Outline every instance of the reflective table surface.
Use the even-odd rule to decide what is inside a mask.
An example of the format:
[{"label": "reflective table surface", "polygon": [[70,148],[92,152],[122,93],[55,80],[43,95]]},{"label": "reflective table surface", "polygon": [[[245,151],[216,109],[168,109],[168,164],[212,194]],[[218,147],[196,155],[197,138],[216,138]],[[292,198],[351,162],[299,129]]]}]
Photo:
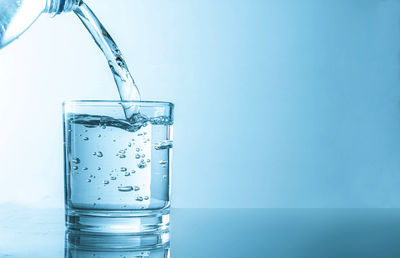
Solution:
[{"label": "reflective table surface", "polygon": [[[62,209],[42,209],[11,205],[0,205],[0,257],[142,257],[166,257],[170,251],[170,257],[178,258],[185,257],[321,257],[400,257],[400,209],[172,209],[171,221],[170,244],[141,250],[128,248],[130,243],[135,244],[128,236],[101,236],[96,238],[92,248],[80,249],[79,244],[64,240],[68,234],[64,227],[64,214]],[[88,239],[81,235],[80,239]]]}]

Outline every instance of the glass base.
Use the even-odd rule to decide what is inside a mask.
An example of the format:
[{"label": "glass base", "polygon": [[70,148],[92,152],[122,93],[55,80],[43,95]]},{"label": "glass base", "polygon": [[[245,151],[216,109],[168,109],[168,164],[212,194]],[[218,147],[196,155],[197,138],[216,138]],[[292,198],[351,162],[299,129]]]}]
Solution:
[{"label": "glass base", "polygon": [[129,211],[118,211],[96,210],[88,210],[66,209],[66,226],[68,229],[82,232],[106,234],[141,234],[161,232],[169,228],[169,216],[170,210],[169,209],[157,210]]},{"label": "glass base", "polygon": [[[94,257],[103,257],[102,254],[106,257],[142,257],[135,253],[138,252],[143,256],[143,252],[151,254],[164,254],[169,253],[169,231],[166,230],[155,233],[147,233],[139,235],[102,234],[74,231],[76,230],[67,230],[65,236],[65,243],[66,257],[89,257],[89,255],[92,251]],[[168,257],[163,255],[154,257]],[[119,256],[115,254],[122,254]]]}]

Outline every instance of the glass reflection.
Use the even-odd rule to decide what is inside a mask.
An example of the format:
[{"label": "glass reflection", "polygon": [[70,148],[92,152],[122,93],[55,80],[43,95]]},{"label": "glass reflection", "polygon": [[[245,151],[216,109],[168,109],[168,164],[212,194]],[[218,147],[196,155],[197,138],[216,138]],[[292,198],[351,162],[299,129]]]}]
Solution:
[{"label": "glass reflection", "polygon": [[156,234],[136,235],[115,235],[113,234],[103,235],[67,230],[65,232],[65,258],[84,258],[88,257],[93,258],[106,258],[110,257],[127,258],[142,258],[146,257],[157,258],[169,258],[170,256],[169,231],[164,231]]}]

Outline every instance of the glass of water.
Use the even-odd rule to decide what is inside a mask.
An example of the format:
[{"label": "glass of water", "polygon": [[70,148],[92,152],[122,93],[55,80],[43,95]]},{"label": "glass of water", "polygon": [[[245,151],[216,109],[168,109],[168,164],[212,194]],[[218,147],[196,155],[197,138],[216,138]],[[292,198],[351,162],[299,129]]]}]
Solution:
[{"label": "glass of water", "polygon": [[[87,101],[68,101],[63,104],[64,136],[65,203],[67,228],[83,232],[129,234],[147,234],[167,231],[169,224],[170,190],[173,113],[174,104],[166,102],[155,102]],[[125,114],[126,108],[138,110],[136,114],[127,119]]]}]

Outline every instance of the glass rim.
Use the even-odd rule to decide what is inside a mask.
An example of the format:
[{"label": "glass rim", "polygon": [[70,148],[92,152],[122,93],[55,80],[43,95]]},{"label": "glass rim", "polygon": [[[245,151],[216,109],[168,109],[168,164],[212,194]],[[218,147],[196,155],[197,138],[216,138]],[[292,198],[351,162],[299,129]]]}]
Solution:
[{"label": "glass rim", "polygon": [[160,101],[132,101],[112,100],[66,100],[62,102],[62,106],[69,105],[89,105],[94,104],[92,105],[99,104],[137,104],[141,106],[149,106],[149,107],[153,106],[157,107],[158,106],[167,106],[174,107],[174,105],[172,102]]}]

